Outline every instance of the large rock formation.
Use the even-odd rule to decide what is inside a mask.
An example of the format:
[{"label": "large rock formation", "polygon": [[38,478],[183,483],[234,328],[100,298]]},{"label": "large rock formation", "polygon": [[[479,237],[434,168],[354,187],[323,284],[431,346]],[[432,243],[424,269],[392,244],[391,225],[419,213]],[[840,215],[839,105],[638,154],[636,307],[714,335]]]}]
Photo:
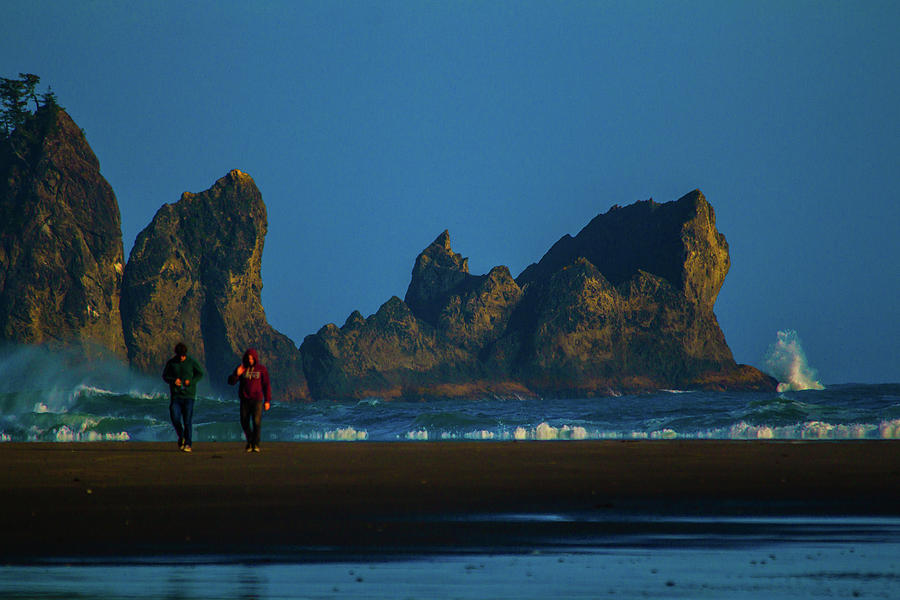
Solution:
[{"label": "large rock formation", "polygon": [[448,232],[444,232],[417,257],[404,303],[395,297],[367,320],[355,312],[340,329],[330,324],[306,339],[301,347],[312,394],[318,398],[377,396],[390,397],[469,396],[526,394],[586,396],[672,387],[700,387],[716,389],[774,389],[775,381],[750,366],[736,365],[712,310],[729,266],[728,245],[716,228],[713,209],[698,190],[665,205],[647,201],[599,215],[575,237],[565,236],[514,281],[505,267],[496,267],[483,277],[469,274],[467,260],[452,251]]},{"label": "large rock formation", "polygon": [[157,372],[171,355],[176,342],[185,341],[193,356],[205,364],[213,389],[224,389],[224,378],[238,362],[246,347],[255,347],[273,375],[273,390],[281,400],[304,398],[307,394],[299,351],[290,339],[276,331],[267,323],[261,301],[261,261],[268,216],[259,191],[250,176],[237,170],[233,170],[200,194],[184,193],[177,203],[164,205],[137,238],[125,270],[122,291],[122,318],[129,359],[134,366],[144,371]]},{"label": "large rock formation", "polygon": [[[538,263],[526,268],[517,280],[526,291],[526,299],[500,346],[505,355],[511,357],[514,374],[532,388],[547,393],[600,393],[605,389],[703,386],[713,373],[741,374],[741,388],[746,384],[713,313],[714,302],[730,266],[727,241],[716,229],[714,210],[698,190],[676,201],[664,204],[647,201],[612,210],[595,218],[575,237],[566,236],[559,240]],[[768,387],[769,379],[759,373],[757,385]]]},{"label": "large rock formation", "polygon": [[41,108],[6,139],[0,141],[0,339],[9,342],[76,348],[92,356],[111,353],[124,360],[125,350],[119,307],[119,287],[123,270],[123,251],[119,209],[112,189],[100,173],[98,161],[80,129],[63,109],[49,105]]}]

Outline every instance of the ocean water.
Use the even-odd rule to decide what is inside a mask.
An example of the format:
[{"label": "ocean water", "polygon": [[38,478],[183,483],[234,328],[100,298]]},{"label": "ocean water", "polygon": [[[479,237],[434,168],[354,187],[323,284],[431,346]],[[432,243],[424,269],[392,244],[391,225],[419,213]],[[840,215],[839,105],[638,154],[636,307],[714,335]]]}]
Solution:
[{"label": "ocean water", "polygon": [[[454,440],[511,441],[639,439],[900,439],[900,384],[823,384],[807,360],[797,333],[781,330],[764,359],[765,369],[780,381],[776,392],[711,392],[699,390],[665,390],[644,394],[618,394],[597,398],[491,398],[413,402],[370,398],[360,401],[276,402],[264,416],[262,432],[265,441],[450,441]],[[70,353],[52,353],[37,347],[0,347],[0,442],[39,441],[172,441],[174,435],[168,414],[168,391],[162,380],[135,374],[116,363],[86,360]],[[194,441],[242,441],[236,394],[221,396],[203,392],[204,381],[194,411]]]},{"label": "ocean water", "polygon": [[[439,400],[426,402],[386,401],[377,398],[348,402],[275,403],[263,420],[263,439],[270,441],[436,441],[461,440],[506,441],[637,439],[900,439],[900,384],[840,384],[818,389],[764,393],[736,393],[689,390],[661,390],[656,393],[595,398]],[[144,390],[78,384],[69,389],[58,387],[0,391],[0,441],[172,441],[173,433],[168,414],[168,394],[149,383]],[[201,396],[196,400],[194,418],[194,441],[242,441],[236,397]]]}]

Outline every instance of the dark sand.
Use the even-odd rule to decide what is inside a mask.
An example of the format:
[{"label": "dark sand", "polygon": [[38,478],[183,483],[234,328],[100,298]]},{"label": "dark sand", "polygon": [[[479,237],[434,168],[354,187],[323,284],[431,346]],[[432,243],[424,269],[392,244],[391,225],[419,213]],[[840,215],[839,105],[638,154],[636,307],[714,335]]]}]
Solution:
[{"label": "dark sand", "polygon": [[[7,443],[0,445],[0,530],[3,534],[2,557],[5,562],[55,556],[85,557],[196,554],[279,554],[328,548],[354,552],[411,551],[461,547],[515,547],[545,536],[575,536],[613,530],[623,514],[748,515],[900,515],[900,441],[800,442],[674,441],[612,441],[608,442],[266,443],[261,454],[246,454],[241,443],[199,443],[192,454],[178,452],[174,443]],[[489,516],[524,513],[589,515],[575,523],[523,523]]]}]

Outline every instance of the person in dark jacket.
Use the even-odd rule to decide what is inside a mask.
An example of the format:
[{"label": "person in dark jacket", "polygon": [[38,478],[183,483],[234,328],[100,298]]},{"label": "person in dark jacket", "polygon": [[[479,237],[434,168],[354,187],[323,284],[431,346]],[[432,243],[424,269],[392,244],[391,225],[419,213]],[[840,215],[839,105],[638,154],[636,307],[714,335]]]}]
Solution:
[{"label": "person in dark jacket", "polygon": [[246,452],[260,452],[260,429],[263,409],[269,410],[271,401],[271,391],[268,369],[259,363],[258,355],[255,349],[251,348],[244,353],[242,361],[228,378],[230,386],[240,381],[238,392],[240,401],[240,421],[247,441]]},{"label": "person in dark jacket", "polygon": [[174,348],[175,355],[166,363],[162,377],[170,385],[170,416],[178,437],[178,443],[179,449],[185,452],[192,452],[192,421],[197,383],[204,375],[204,371],[196,361],[187,355],[187,346],[183,343],[178,343]]}]

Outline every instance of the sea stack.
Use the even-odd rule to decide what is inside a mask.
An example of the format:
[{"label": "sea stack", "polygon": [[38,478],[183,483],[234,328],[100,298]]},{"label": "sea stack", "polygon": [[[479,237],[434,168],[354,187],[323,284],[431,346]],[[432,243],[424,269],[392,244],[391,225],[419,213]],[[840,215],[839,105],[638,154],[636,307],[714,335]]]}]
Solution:
[{"label": "sea stack", "polygon": [[238,364],[245,348],[255,347],[273,375],[273,390],[279,400],[303,399],[308,396],[299,353],[293,342],[268,324],[261,302],[261,262],[267,226],[267,212],[260,193],[251,176],[233,169],[209,189],[199,194],[185,192],[177,203],[162,205],[149,226],[138,235],[125,270],[122,291],[122,315],[125,339],[131,364],[142,371],[156,372],[170,356],[176,342],[185,341],[193,356],[205,364],[213,389],[225,389],[225,376]]},{"label": "sea stack", "polygon": [[752,374],[736,364],[712,309],[730,265],[727,241],[716,229],[714,209],[698,189],[673,202],[659,204],[649,199],[596,216],[576,237],[564,236],[538,262],[525,269],[517,279],[526,295],[501,346],[504,353],[512,359],[511,368],[528,386],[545,394],[593,395],[608,390],[647,390],[663,388],[713,387],[713,373],[722,387],[767,388],[773,383],[761,373]]},{"label": "sea stack", "polygon": [[120,314],[120,284],[123,272],[123,250],[119,208],[112,188],[100,173],[99,163],[80,129],[63,109],[51,104],[40,107],[0,145],[0,290],[0,339],[9,342],[75,349],[87,357],[112,356],[124,360],[126,353]]}]

